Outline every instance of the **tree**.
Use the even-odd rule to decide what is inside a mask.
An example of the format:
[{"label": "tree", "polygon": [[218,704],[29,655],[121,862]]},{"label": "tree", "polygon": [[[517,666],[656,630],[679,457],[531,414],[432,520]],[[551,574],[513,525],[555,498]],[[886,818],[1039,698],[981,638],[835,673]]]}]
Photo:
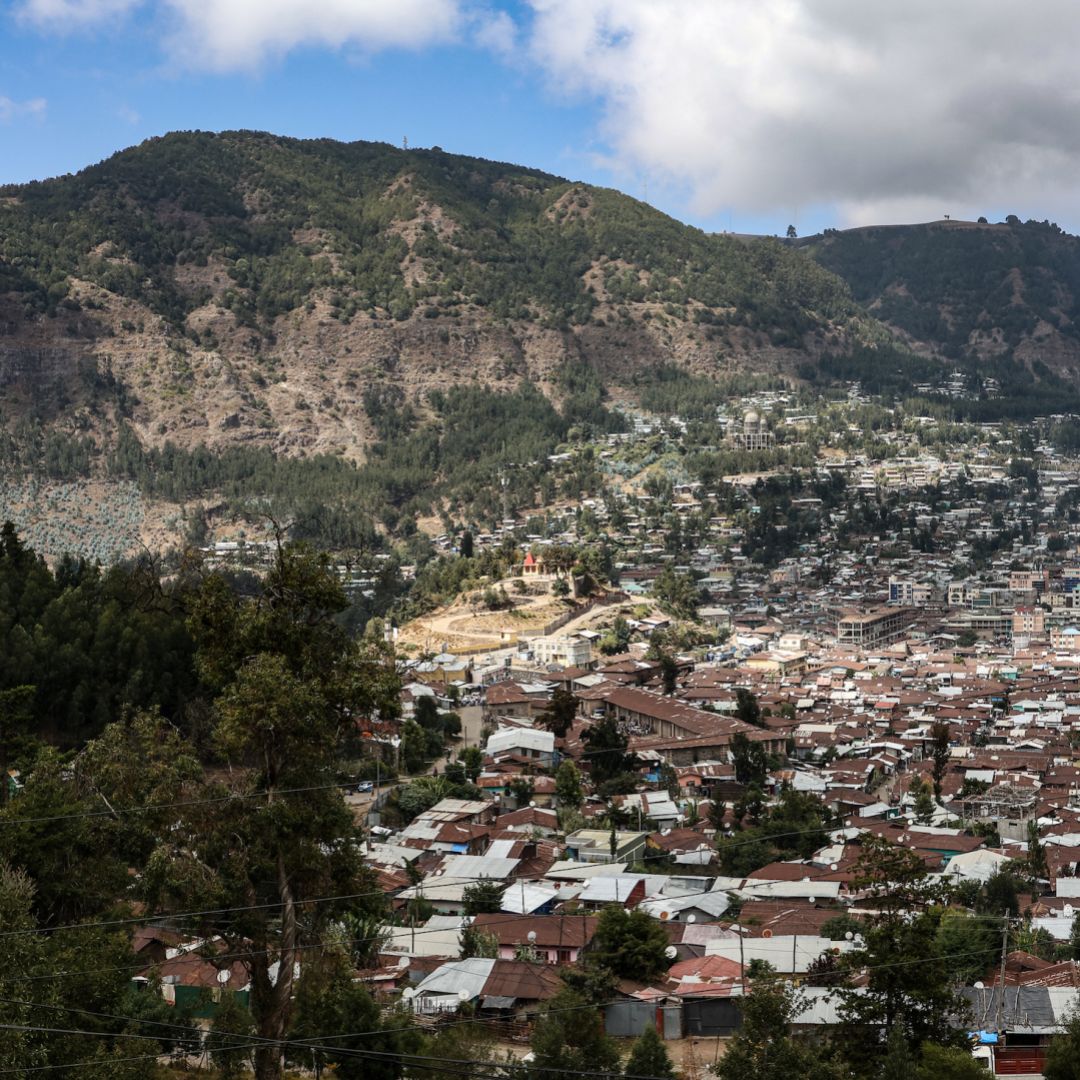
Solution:
[{"label": "tree", "polygon": [[519,776],[511,779],[505,786],[506,794],[511,797],[519,808],[527,806],[532,798],[534,791],[533,782],[528,777]]},{"label": "tree", "polygon": [[987,1070],[979,1061],[973,1058],[970,1049],[966,1047],[947,1047],[928,1042],[921,1047],[920,1062],[914,1074],[917,1080],[986,1080]]},{"label": "tree", "polygon": [[994,915],[1010,914],[1015,916],[1020,910],[1018,894],[1019,884],[1014,874],[1005,869],[996,871],[985,883],[978,906],[979,912]]},{"label": "tree", "polygon": [[438,707],[433,695],[423,694],[416,699],[413,714],[414,721],[426,730],[437,730],[440,726]]},{"label": "tree", "polygon": [[584,800],[580,772],[573,760],[565,759],[558,767],[555,778],[555,792],[559,808],[568,807],[579,810]]},{"label": "tree", "polygon": [[1080,1080],[1080,1009],[1074,1007],[1064,1016],[1063,1032],[1052,1039],[1047,1049],[1043,1072],[1044,1080]]},{"label": "tree", "polygon": [[821,937],[836,941],[844,939],[847,933],[858,934],[862,925],[860,921],[845,913],[833,917],[827,920],[822,924],[819,932]]},{"label": "tree", "polygon": [[697,608],[701,598],[701,591],[696,581],[690,574],[679,572],[669,566],[665,566],[654,581],[652,587],[652,594],[658,605],[664,610],[675,617],[690,620],[696,618]]},{"label": "tree", "polygon": [[502,898],[507,886],[505,882],[492,879],[483,879],[465,886],[462,893],[463,907],[463,914],[467,916],[482,914],[499,913],[502,909]]},{"label": "tree", "polygon": [[7,803],[9,783],[9,742],[17,732],[29,723],[35,687],[31,685],[21,685],[0,691],[0,809]]},{"label": "tree", "polygon": [[653,1025],[648,1025],[633,1045],[624,1069],[624,1074],[628,1077],[646,1077],[652,1080],[676,1080],[675,1070],[664,1044]]},{"label": "tree", "polygon": [[797,232],[795,227],[793,224],[789,224],[786,231],[786,237],[789,239],[793,239],[797,237]]},{"label": "tree", "polygon": [[743,722],[755,726],[763,726],[761,722],[761,710],[756,696],[748,688],[740,687],[736,689],[736,717]]},{"label": "tree", "polygon": [[467,530],[461,534],[459,549],[459,555],[463,558],[468,559],[472,559],[474,555],[474,540],[472,532]]},{"label": "tree", "polygon": [[735,771],[736,781],[741,784],[762,786],[768,774],[768,762],[761,743],[751,741],[745,733],[740,731],[735,733],[731,740],[729,752]]},{"label": "tree", "polygon": [[600,785],[633,769],[634,757],[626,753],[628,742],[627,736],[622,733],[614,716],[609,715],[591,724],[582,734],[582,740],[586,745],[591,779],[595,785]]},{"label": "tree", "polygon": [[659,922],[641,910],[628,911],[623,907],[613,904],[604,908],[598,919],[591,951],[597,962],[607,967],[619,977],[645,982],[658,977],[668,970],[670,962],[666,955],[669,939]]},{"label": "tree", "polygon": [[807,966],[806,973],[802,980],[802,985],[818,987],[825,987],[836,986],[845,980],[847,974],[841,966],[835,953],[831,950],[827,950]]},{"label": "tree", "polygon": [[902,1027],[898,1025],[889,1030],[885,1050],[880,1069],[877,1073],[878,1080],[915,1080],[915,1058]]},{"label": "tree", "polygon": [[738,1000],[743,1019],[741,1028],[729,1042],[722,1058],[713,1069],[719,1080],[774,1080],[779,1077],[800,1077],[804,1080],[825,1080],[838,1074],[809,1047],[793,1038],[790,1031],[791,1022],[804,1007],[804,999],[792,986],[767,975],[754,982],[750,992]]},{"label": "tree", "polygon": [[422,768],[427,758],[428,742],[423,729],[414,720],[408,720],[401,726],[400,745],[401,758],[407,772],[413,773]]},{"label": "tree", "polygon": [[950,735],[949,726],[942,722],[935,722],[930,729],[932,741],[931,755],[933,762],[933,793],[936,800],[941,801],[942,783],[950,761]]},{"label": "tree", "polygon": [[466,778],[473,784],[479,776],[483,766],[483,751],[478,747],[464,747],[457,755],[458,761],[463,765]]},{"label": "tree", "polygon": [[1071,926],[1069,941],[1069,948],[1072,960],[1080,960],[1080,913],[1074,916]]},{"label": "tree", "polygon": [[563,739],[571,727],[577,715],[579,702],[575,695],[562,687],[557,687],[545,709],[537,717],[536,724],[544,729],[553,733],[557,739]]},{"label": "tree", "polygon": [[397,1025],[382,1022],[379,1008],[366,987],[354,979],[348,958],[342,950],[332,947],[307,957],[297,988],[295,1006],[286,1053],[289,1060],[302,1067],[311,1067],[318,1077],[329,1066],[333,1067],[333,1075],[344,1080],[397,1080],[403,1072],[401,1033]]},{"label": "tree", "polygon": [[677,688],[678,666],[674,656],[667,650],[660,650],[659,661],[661,668],[661,677],[664,694],[670,696],[674,694]]},{"label": "tree", "polygon": [[465,959],[477,957],[486,958],[498,958],[499,940],[495,934],[483,932],[470,923],[463,926],[460,937],[461,958]]},{"label": "tree", "polygon": [[900,1026],[913,1053],[925,1041],[959,1046],[963,1035],[950,1024],[950,1017],[966,1015],[966,1002],[952,991],[953,968],[949,959],[943,956],[938,938],[942,910],[929,906],[934,896],[926,880],[928,872],[920,856],[881,837],[864,835],[852,887],[864,890],[877,914],[863,921],[863,947],[845,956],[845,965],[853,972],[865,972],[865,986],[838,989],[841,1030],[851,1060],[868,1065],[885,1050],[880,1035]]},{"label": "tree", "polygon": [[632,631],[626,619],[620,615],[614,619],[611,627],[600,640],[599,646],[600,652],[607,656],[625,652],[631,640]]},{"label": "tree", "polygon": [[668,761],[662,762],[658,771],[658,786],[667,791],[672,800],[678,800],[681,795],[681,784],[675,769]]},{"label": "tree", "polygon": [[587,998],[568,987],[551,998],[547,1008],[535,1025],[531,1042],[534,1069],[529,1070],[530,1080],[580,1080],[580,1074],[610,1073],[614,1076],[621,1076],[620,1057],[617,1044],[605,1034],[602,1013]]},{"label": "tree", "polygon": [[[142,881],[146,901],[162,909],[206,910],[201,932],[219,935],[232,951],[244,951],[251,968],[251,1009],[261,1041],[254,1053],[257,1080],[277,1080],[281,1075],[281,1042],[290,1026],[295,970],[306,938],[317,941],[347,911],[357,914],[360,894],[374,911],[385,907],[362,855],[363,837],[335,782],[342,740],[365,718],[390,717],[396,714],[399,684],[392,657],[381,644],[350,639],[335,619],[347,603],[330,561],[299,546],[281,545],[256,597],[238,597],[220,576],[209,577],[195,599],[190,623],[198,645],[197,660],[202,678],[215,692],[213,742],[232,770],[228,781],[205,782],[190,805],[178,807],[148,862]],[[339,896],[343,900],[307,906],[309,898]],[[288,794],[303,789],[302,799]]]},{"label": "tree", "polygon": [[943,913],[937,935],[937,944],[943,957],[950,965],[955,981],[968,985],[985,978],[994,960],[1001,941],[1000,928],[983,917],[973,917],[961,911],[951,909]]},{"label": "tree", "polygon": [[207,1049],[222,1080],[235,1080],[245,1074],[253,1061],[253,1043],[248,1039],[255,1033],[255,1024],[249,1011],[242,1005],[234,992],[223,991],[221,1001],[215,1014],[207,1040]]},{"label": "tree", "polygon": [[912,789],[915,793],[914,814],[916,821],[923,826],[932,823],[935,811],[935,805],[929,784],[916,778],[912,785]]},{"label": "tree", "polygon": [[1032,880],[1035,891],[1041,892],[1040,883],[1049,879],[1049,872],[1046,853],[1040,838],[1037,820],[1030,820],[1027,826],[1027,853],[1025,861],[1026,869]]}]

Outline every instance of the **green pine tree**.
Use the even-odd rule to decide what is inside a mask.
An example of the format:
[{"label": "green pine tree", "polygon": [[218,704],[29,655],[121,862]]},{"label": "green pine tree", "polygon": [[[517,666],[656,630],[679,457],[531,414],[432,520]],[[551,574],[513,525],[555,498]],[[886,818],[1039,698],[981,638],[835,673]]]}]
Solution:
[{"label": "green pine tree", "polygon": [[665,1046],[654,1026],[649,1025],[634,1043],[624,1069],[624,1075],[628,1077],[646,1077],[652,1080],[675,1080],[675,1071]]}]

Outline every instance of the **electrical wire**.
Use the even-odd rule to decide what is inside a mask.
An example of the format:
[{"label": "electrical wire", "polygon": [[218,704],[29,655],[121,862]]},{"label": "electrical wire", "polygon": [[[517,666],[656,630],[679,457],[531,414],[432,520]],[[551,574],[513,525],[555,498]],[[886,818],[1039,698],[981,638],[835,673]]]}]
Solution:
[{"label": "electrical wire", "polygon": [[275,797],[346,788],[360,781],[319,785],[268,791],[262,790],[251,792],[231,792],[225,795],[208,798],[144,804],[140,806],[92,811],[83,811],[64,815],[30,816],[24,817],[0,815],[0,825],[48,823],[71,820],[94,818],[110,818],[165,809],[185,808],[194,806],[219,804],[224,802],[260,798],[271,794]]},{"label": "electrical wire", "polygon": [[[50,934],[62,931],[107,928],[156,922],[268,909],[282,906],[280,900],[259,904],[130,917],[121,919],[64,924],[53,927],[39,927],[0,932],[0,939],[38,934]],[[312,898],[296,901],[298,907],[385,895],[385,890],[369,890],[364,892]],[[488,876],[468,878],[455,878],[446,884],[474,884],[496,880]],[[548,872],[510,879],[508,887],[515,882],[548,880]],[[805,835],[808,830],[797,830],[773,835],[767,839],[779,839]],[[740,841],[735,840],[725,846],[729,849],[762,842],[757,838]],[[436,877],[427,879],[414,889],[426,885],[437,888],[441,880]],[[660,860],[667,857],[662,855],[645,855],[641,861]],[[716,890],[704,889],[686,895],[698,895]],[[760,886],[744,884],[733,891]],[[761,888],[776,883],[763,881]]]}]

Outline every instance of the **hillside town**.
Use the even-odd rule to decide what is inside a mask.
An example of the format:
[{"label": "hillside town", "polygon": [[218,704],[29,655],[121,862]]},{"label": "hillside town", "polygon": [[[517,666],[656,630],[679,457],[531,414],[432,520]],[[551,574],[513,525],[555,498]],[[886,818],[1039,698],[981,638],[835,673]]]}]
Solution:
[{"label": "hillside town", "polygon": [[[415,627],[378,623],[401,677],[396,716],[365,722],[365,779],[346,783],[347,798],[365,835],[364,857],[389,901],[386,919],[365,934],[353,974],[386,1010],[405,1009],[415,1023],[435,1033],[463,1018],[481,1025],[511,1059],[531,1059],[546,1016],[570,991],[596,1007],[608,1037],[629,1041],[655,1028],[687,1080],[702,1077],[744,1028],[743,998],[768,982],[791,994],[790,1031],[812,1038],[874,1011],[893,992],[914,1011],[923,981],[939,980],[935,1022],[913,1021],[927,1039],[952,1034],[972,1060],[1000,1074],[1040,1074],[1050,1042],[1064,1031],[1080,993],[1080,532],[1072,510],[1078,462],[1046,445],[1025,460],[974,444],[971,461],[899,456],[871,464],[852,454],[810,472],[821,493],[784,502],[785,514],[814,521],[801,542],[765,561],[748,537],[770,484],[790,484],[791,470],[718,484],[678,483],[652,500],[645,490],[549,516],[542,536],[509,519],[496,531],[440,539],[450,560],[510,553],[504,578],[485,581],[484,594],[513,597],[505,606],[476,597],[429,631],[452,639],[423,649]],[[222,983],[246,995],[252,979],[242,960],[223,968],[203,938],[188,938],[166,922],[139,929],[134,947],[169,1002],[183,1003]],[[901,986],[882,987],[881,968],[938,963]],[[742,450],[768,450],[759,413],[747,410]],[[709,513],[691,544],[671,532]],[[562,613],[544,624],[526,616],[535,605]],[[582,972],[596,972],[603,992],[577,985]],[[227,562],[235,550],[221,545],[207,555]],[[933,957],[917,955],[920,932]]]}]

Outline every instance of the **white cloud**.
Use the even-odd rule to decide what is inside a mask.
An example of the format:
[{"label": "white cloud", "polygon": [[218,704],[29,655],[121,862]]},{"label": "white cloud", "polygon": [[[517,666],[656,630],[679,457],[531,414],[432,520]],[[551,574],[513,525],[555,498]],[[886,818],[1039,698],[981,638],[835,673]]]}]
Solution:
[{"label": "white cloud", "polygon": [[[221,70],[250,69],[299,47],[350,48],[369,53],[389,48],[421,48],[456,38],[465,23],[459,0],[24,0],[17,10],[22,19],[50,30],[83,29],[94,26],[105,27],[120,16],[138,9],[168,25],[166,48],[190,66]],[[502,16],[497,14],[478,20],[479,33],[490,23],[497,35]]]},{"label": "white cloud", "polygon": [[47,109],[47,101],[43,98],[35,98],[24,101],[16,101],[6,96],[0,95],[0,124],[8,124],[20,118],[43,119]]},{"label": "white cloud", "polygon": [[266,59],[305,46],[338,49],[348,46],[368,53],[388,48],[419,48],[452,39],[460,29],[461,15],[457,0],[165,0],[178,20],[176,43],[190,63],[220,69],[254,68]]},{"label": "white cloud", "polygon": [[517,28],[515,22],[505,11],[477,13],[473,18],[474,23],[473,40],[480,47],[507,59],[513,55],[517,46]]},{"label": "white cloud", "polygon": [[141,0],[25,0],[17,10],[23,19],[57,29],[73,29],[97,23],[101,23],[125,14],[139,4]]},{"label": "white cloud", "polygon": [[557,90],[597,98],[603,110],[602,133],[612,156],[620,167],[689,188],[695,211],[785,212],[794,206],[835,205],[842,222],[922,211],[932,217],[1003,206],[1045,217],[1080,210],[1074,182],[1080,162],[1080,79],[1076,76],[1075,43],[1080,37],[1080,9],[1073,0],[1044,0],[1021,11],[1001,0],[911,0],[889,5],[858,0],[534,0],[529,50]]}]

